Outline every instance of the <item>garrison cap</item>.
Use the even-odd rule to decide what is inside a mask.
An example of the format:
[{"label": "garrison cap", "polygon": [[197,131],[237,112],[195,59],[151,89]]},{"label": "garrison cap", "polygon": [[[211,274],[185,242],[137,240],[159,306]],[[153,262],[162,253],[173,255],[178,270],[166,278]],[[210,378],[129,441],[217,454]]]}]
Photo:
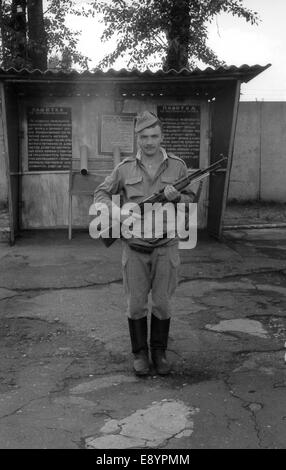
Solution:
[{"label": "garrison cap", "polygon": [[144,112],[138,115],[137,115],[136,119],[135,132],[137,133],[147,128],[152,126],[157,122],[159,122],[159,118],[153,113],[148,111],[144,111]]}]

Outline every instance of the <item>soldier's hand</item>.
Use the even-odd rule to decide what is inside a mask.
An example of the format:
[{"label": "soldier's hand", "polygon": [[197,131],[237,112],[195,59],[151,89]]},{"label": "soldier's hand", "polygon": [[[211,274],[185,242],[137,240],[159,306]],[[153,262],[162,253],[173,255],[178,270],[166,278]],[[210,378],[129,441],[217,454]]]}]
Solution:
[{"label": "soldier's hand", "polygon": [[164,190],[164,194],[167,200],[171,202],[171,201],[180,200],[181,194],[175,187],[171,185],[167,185]]}]

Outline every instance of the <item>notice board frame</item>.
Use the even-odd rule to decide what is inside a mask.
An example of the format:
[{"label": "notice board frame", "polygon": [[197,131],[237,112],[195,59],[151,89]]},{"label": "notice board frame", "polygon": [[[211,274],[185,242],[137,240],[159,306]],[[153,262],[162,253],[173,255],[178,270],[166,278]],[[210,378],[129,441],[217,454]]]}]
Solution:
[{"label": "notice board frame", "polygon": [[121,155],[124,157],[133,156],[135,153],[137,149],[136,142],[135,125],[136,113],[121,113],[103,112],[99,114],[98,125],[98,155],[105,156],[112,156],[113,154],[113,150],[107,151],[102,150],[103,139],[102,138],[102,121],[104,116],[113,116],[121,118],[127,117],[128,118],[132,118],[133,122],[133,126],[132,137],[133,140],[132,151],[128,152],[124,151],[118,144],[114,143],[115,146],[119,146]]},{"label": "notice board frame", "polygon": [[[25,119],[26,147],[27,157],[26,166],[28,172],[48,172],[69,171],[72,159],[73,145],[73,136],[72,113],[73,111],[72,106],[52,105],[48,104],[42,105],[44,104],[25,103],[25,108],[22,112],[22,116],[24,113]],[[29,150],[29,124],[30,110],[34,108],[38,108],[40,116],[40,109],[47,110],[58,110],[62,109],[67,111],[67,120],[69,123],[69,136],[68,136],[70,147],[70,154],[68,160],[64,159],[65,164],[64,167],[48,165],[49,162],[47,158],[47,167],[33,167],[33,165],[30,165],[31,161]],[[47,115],[52,115],[53,113],[46,112]],[[55,111],[55,118],[57,115]],[[43,110],[43,116],[45,113]]]},{"label": "notice board frame", "polygon": [[[203,110],[201,101],[191,102],[187,102],[183,103],[171,101],[168,100],[167,102],[157,104],[157,114],[163,125],[163,135],[168,133],[166,131],[167,126],[159,113],[165,112],[159,108],[174,108],[174,118],[177,111],[178,114],[185,112],[181,108],[190,108],[185,110],[192,113],[191,107],[192,108],[199,108],[199,120],[198,118],[199,126],[198,151],[196,164],[194,167],[191,163],[189,164],[186,160],[188,157],[188,155],[182,155],[180,150],[175,150],[174,146],[170,146],[172,147],[166,150],[172,152],[179,157],[183,159],[187,165],[188,169],[200,169],[201,159],[202,133],[203,129]],[[163,140],[163,147],[167,147],[166,143]],[[170,114],[172,114],[172,109],[170,109]]]}]

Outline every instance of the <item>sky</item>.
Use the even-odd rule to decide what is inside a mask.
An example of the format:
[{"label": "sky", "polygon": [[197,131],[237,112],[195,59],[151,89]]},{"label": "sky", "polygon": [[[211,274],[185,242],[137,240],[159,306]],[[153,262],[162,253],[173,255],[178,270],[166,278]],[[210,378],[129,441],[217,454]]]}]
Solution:
[{"label": "sky", "polygon": [[[259,25],[252,25],[240,18],[225,14],[217,16],[215,21],[209,25],[209,44],[220,58],[230,65],[240,66],[244,64],[253,65],[257,64],[264,65],[271,63],[271,67],[247,84],[242,85],[242,93],[241,100],[248,101],[286,101],[286,62],[285,58],[286,32],[285,20],[286,16],[286,0],[244,0],[244,5],[258,13],[260,18]],[[97,19],[73,17],[69,16],[66,23],[71,27],[82,31],[79,46],[80,51],[91,58],[90,68],[94,68],[106,52],[111,51],[116,43],[102,43],[100,39],[104,26]],[[112,68],[119,69],[127,66],[127,61],[120,59]],[[78,3],[84,4],[85,0],[78,0]],[[207,66],[200,63],[200,69]]]}]

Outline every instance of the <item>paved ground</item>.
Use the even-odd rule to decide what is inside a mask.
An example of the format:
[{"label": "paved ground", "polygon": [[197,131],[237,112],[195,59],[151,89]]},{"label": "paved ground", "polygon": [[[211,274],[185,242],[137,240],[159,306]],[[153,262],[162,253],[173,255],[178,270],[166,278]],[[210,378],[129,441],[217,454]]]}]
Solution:
[{"label": "paved ground", "polygon": [[133,375],[120,268],[120,241],[107,249],[97,241],[89,239],[87,234],[77,233],[70,243],[65,232],[24,234],[14,247],[0,244],[0,355],[0,448],[96,448],[100,449],[137,448],[184,449],[207,448],[286,448],[285,342],[286,318],[286,229],[226,232],[223,243],[202,236],[195,250],[182,251],[181,281],[174,300],[174,317],[172,321],[168,355],[173,364],[173,373],[165,378],[154,375],[140,380]]}]

